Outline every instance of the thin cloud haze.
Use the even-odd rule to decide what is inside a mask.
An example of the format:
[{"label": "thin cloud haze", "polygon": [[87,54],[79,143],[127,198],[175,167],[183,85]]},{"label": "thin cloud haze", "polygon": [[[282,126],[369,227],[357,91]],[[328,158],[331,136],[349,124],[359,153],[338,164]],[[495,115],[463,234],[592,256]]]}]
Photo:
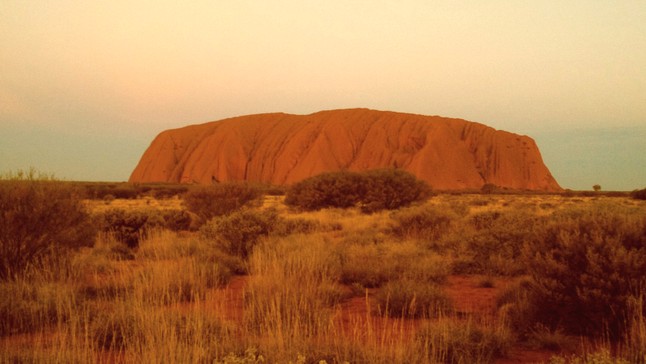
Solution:
[{"label": "thin cloud haze", "polygon": [[[376,1],[278,1],[192,2],[183,4],[167,1],[74,2],[65,0],[54,3],[7,0],[0,3],[0,143],[0,171],[33,166],[65,178],[85,180],[125,180],[154,136],[164,129],[240,115],[277,111],[304,114],[328,109],[357,107],[463,118],[536,138],[549,168],[565,188],[588,189],[597,182],[605,189],[632,190],[646,184],[645,149],[633,136],[645,135],[646,117],[646,4],[639,2],[520,2]],[[624,137],[611,133],[615,130],[634,130]],[[595,135],[589,143],[577,135]],[[558,141],[578,147],[563,147]]]}]

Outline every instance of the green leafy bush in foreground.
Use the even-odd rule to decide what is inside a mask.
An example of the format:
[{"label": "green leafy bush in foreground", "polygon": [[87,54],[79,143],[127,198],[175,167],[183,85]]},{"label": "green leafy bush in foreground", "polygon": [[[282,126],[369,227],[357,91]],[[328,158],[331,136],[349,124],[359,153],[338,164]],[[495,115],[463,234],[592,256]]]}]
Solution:
[{"label": "green leafy bush in foreground", "polygon": [[244,210],[228,215],[214,218],[204,225],[199,232],[206,238],[214,241],[222,250],[231,255],[243,258],[248,257],[254,246],[261,237],[269,235],[272,230],[277,224],[279,218],[276,212],[272,210],[268,210],[260,212],[249,210]]},{"label": "green leafy bush in foreground", "polygon": [[424,182],[417,179],[410,173],[394,169],[384,169],[359,173],[346,171],[326,173],[312,177],[295,184],[288,190],[285,201],[286,204],[308,210],[315,210],[325,208],[344,208],[360,206],[363,212],[373,212],[386,209],[396,209],[427,198],[430,193],[430,187]]},{"label": "green leafy bush in foreground", "polygon": [[223,216],[215,217],[202,226],[200,233],[203,237],[214,242],[216,246],[229,255],[240,258],[245,259],[250,255],[254,247],[261,238],[271,236],[284,236],[297,233],[310,233],[319,228],[319,223],[310,220],[300,219],[287,219],[280,217],[276,211],[271,209],[261,211],[249,209],[245,209]]},{"label": "green leafy bush in foreground", "polygon": [[82,196],[79,190],[73,186],[55,180],[47,176],[39,176],[33,171],[26,173],[21,172],[4,180],[0,180],[0,280],[21,274],[30,265],[37,264],[46,254],[92,245],[97,231],[82,203]]},{"label": "green leafy bush in foreground", "polygon": [[526,245],[524,255],[532,281],[526,294],[530,310],[518,313],[527,322],[537,322],[553,329],[562,328],[566,333],[608,337],[614,340],[619,339],[627,329],[627,321],[637,313],[631,312],[631,304],[646,288],[646,215],[643,210],[624,207],[612,207],[597,203],[593,208],[574,208],[556,213],[548,218],[547,225],[536,243]]}]

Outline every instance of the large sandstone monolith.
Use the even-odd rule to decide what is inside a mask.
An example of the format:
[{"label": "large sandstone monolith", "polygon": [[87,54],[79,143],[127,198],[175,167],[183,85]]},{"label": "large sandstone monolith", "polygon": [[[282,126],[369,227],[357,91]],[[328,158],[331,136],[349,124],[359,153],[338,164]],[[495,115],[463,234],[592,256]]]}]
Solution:
[{"label": "large sandstone monolith", "polygon": [[441,190],[478,189],[487,184],[514,189],[549,191],[562,190],[544,164],[534,140],[529,137],[497,130],[481,124],[458,119],[362,109],[324,111],[308,115],[294,115],[278,113],[243,116],[165,131],[158,135],[145,152],[130,178],[130,182],[160,182],[209,183],[216,181],[255,181],[281,185],[290,184],[323,172],[344,170],[357,171],[388,167],[401,168],[428,182],[433,188]]}]

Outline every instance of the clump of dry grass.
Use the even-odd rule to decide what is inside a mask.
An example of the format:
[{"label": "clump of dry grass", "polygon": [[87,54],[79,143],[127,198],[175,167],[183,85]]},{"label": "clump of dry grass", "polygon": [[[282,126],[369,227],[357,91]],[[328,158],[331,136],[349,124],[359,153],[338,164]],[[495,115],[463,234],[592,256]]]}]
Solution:
[{"label": "clump of dry grass", "polygon": [[504,324],[488,322],[477,322],[471,319],[460,321],[448,318],[444,318],[431,323],[419,331],[416,337],[416,348],[429,362],[436,363],[491,363],[494,358],[504,356],[509,348],[511,340],[511,334]]}]

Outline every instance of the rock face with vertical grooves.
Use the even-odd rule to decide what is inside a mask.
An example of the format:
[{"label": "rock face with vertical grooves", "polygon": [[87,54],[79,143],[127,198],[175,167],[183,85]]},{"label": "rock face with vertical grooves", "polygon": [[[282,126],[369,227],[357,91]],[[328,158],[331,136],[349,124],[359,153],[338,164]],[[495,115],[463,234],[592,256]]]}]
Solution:
[{"label": "rock face with vertical grooves", "polygon": [[308,115],[294,115],[279,113],[251,115],[238,117],[165,131],[159,134],[145,152],[130,178],[130,182],[156,182],[207,183],[231,181],[250,181],[287,185],[324,172],[344,170],[357,171],[391,167],[405,170],[428,182],[436,190],[480,189],[485,183],[518,190],[558,191],[562,189],[544,164],[534,140],[529,137],[497,130],[481,124],[458,119],[362,109],[323,111]]}]

